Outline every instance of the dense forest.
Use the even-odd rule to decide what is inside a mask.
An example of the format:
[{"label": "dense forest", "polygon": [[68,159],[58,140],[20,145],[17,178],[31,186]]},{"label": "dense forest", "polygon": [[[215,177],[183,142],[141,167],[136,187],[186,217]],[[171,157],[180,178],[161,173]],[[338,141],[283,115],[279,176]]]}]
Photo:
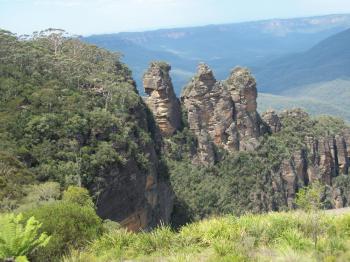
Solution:
[{"label": "dense forest", "polygon": [[[261,137],[259,146],[253,151],[230,153],[218,147],[214,148],[218,159],[214,165],[199,166],[192,161],[198,146],[197,138],[190,129],[186,113],[183,109],[181,128],[172,136],[162,139],[152,114],[138,93],[130,71],[125,64],[121,63],[119,54],[86,44],[60,30],[50,29],[25,37],[18,37],[6,31],[0,31],[0,218],[2,229],[0,233],[0,258],[12,261],[118,261],[122,259],[148,255],[158,251],[170,253],[173,246],[183,249],[188,242],[191,253],[202,252],[204,248],[213,247],[219,254],[236,248],[228,243],[234,237],[225,234],[232,229],[235,234],[245,231],[248,240],[254,235],[256,241],[276,241],[278,233],[268,232],[267,239],[263,240],[258,230],[249,231],[248,222],[263,228],[270,218],[277,224],[290,219],[290,225],[277,241],[287,241],[288,237],[299,240],[299,251],[313,244],[309,238],[306,226],[291,214],[272,217],[263,215],[254,217],[229,217],[181,227],[185,224],[218,215],[240,216],[249,213],[258,213],[270,211],[287,211],[298,207],[298,203],[289,203],[289,196],[281,177],[281,167],[286,159],[292,159],[296,152],[309,151],[307,137],[318,139],[336,136],[347,132],[348,127],[343,120],[326,116],[314,118],[303,112],[281,114],[281,132],[268,131]],[[121,229],[119,222],[131,225],[123,219],[133,212],[131,205],[146,205],[146,230],[156,227],[162,221],[163,213],[164,206],[162,195],[174,199],[174,206],[168,226],[149,233],[134,234]],[[334,172],[320,175],[319,180],[324,186],[319,193],[323,208],[334,208],[334,190],[340,190],[345,206],[350,198],[350,180],[346,172],[334,166]],[[348,232],[348,219],[343,219],[327,237],[332,238],[339,237],[344,227]],[[217,223],[225,238],[219,239],[205,223]],[[312,181],[299,180],[296,190],[301,192]],[[142,201],[136,203],[135,189],[142,191]],[[80,255],[81,249],[93,251],[91,257]],[[247,259],[246,254],[237,254],[236,261]],[[143,185],[133,187],[125,177]],[[327,249],[330,240],[325,238],[322,248]],[[113,210],[115,202],[126,204]],[[306,161],[313,162],[311,151]],[[168,245],[169,249],[162,250],[159,245]],[[99,252],[107,252],[109,257],[103,257]],[[196,236],[197,231],[202,230],[204,235]],[[333,250],[346,250],[338,246]],[[322,225],[328,221],[326,216]],[[171,191],[165,188],[171,185]]]},{"label": "dense forest", "polygon": [[147,160],[141,148],[151,141],[151,134],[141,126],[133,112],[144,106],[136,91],[130,72],[125,65],[119,62],[118,55],[83,43],[73,38],[63,38],[63,32],[54,32],[47,31],[36,34],[29,40],[20,41],[8,32],[1,31],[1,76],[0,80],[1,94],[1,157],[2,169],[11,174],[4,178],[1,202],[1,210],[17,208],[19,204],[17,200],[25,193],[19,185],[49,181],[57,181],[62,189],[72,185],[82,185],[89,187],[96,182],[97,175],[105,172],[105,168],[114,164],[123,165],[130,158],[134,158],[140,167],[147,169]]}]

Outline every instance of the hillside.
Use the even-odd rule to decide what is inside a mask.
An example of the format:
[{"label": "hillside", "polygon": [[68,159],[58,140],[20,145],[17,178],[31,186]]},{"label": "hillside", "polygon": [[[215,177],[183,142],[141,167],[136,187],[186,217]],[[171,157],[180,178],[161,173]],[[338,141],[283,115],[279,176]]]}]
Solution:
[{"label": "hillside", "polygon": [[[299,54],[291,55],[266,63],[255,69],[257,79],[261,85],[262,92],[279,93],[287,93],[290,88],[294,90],[288,92],[293,93],[299,88],[299,96],[303,91],[306,85],[328,85],[323,83],[339,79],[339,81],[349,79],[350,75],[350,29],[349,29],[328,38],[307,51]],[[325,87],[322,87],[322,93],[325,93]]]},{"label": "hillside", "polygon": [[[350,86],[345,86],[341,87],[331,85],[330,87],[324,85],[325,89],[323,93],[318,86],[314,88],[310,88],[309,92],[302,91],[294,94],[289,92],[285,95],[276,95],[264,93],[260,93],[258,97],[258,106],[259,112],[264,112],[271,108],[277,110],[284,110],[292,108],[303,108],[307,112],[314,116],[321,115],[330,115],[342,118],[348,122],[350,122],[350,108],[348,102],[350,98],[347,92],[350,90]],[[331,94],[335,94],[332,98]]]},{"label": "hillside", "polygon": [[292,53],[305,51],[327,37],[342,31],[350,27],[350,15],[332,15],[319,17],[288,19],[278,19],[262,21],[187,28],[169,29],[135,33],[123,33],[107,35],[96,35],[87,37],[82,40],[115,51],[121,51],[124,55],[123,61],[127,63],[133,71],[140,90],[142,90],[140,85],[142,76],[148,65],[150,56],[154,60],[165,60],[172,64],[174,70],[172,76],[175,86],[175,90],[178,95],[182,88],[188,80],[190,75],[194,73],[194,69],[199,62],[207,62],[212,66],[218,77],[222,79],[226,78],[228,70],[237,65],[252,67],[281,56]]},{"label": "hillside", "polygon": [[[83,186],[89,190],[96,206],[97,212],[102,218],[116,220],[129,227],[153,227],[161,221],[168,221],[170,216],[164,214],[164,206],[172,207],[170,198],[171,190],[162,176],[166,177],[166,172],[159,173],[160,159],[159,140],[155,138],[156,129],[152,123],[152,117],[137,92],[130,71],[125,64],[120,62],[118,56],[105,50],[83,43],[72,37],[66,37],[63,31],[50,29],[39,33],[28,40],[20,40],[9,32],[1,30],[0,35],[0,113],[0,211],[8,211],[18,208],[27,194],[27,189],[36,184],[50,182],[59,183],[58,197],[61,191],[73,185]],[[135,210],[148,215],[146,219],[138,220]],[[150,189],[146,184],[146,178],[158,184]],[[145,194],[158,199],[149,204]],[[133,180],[129,178],[129,172],[133,172]],[[161,191],[163,198],[157,198]]]},{"label": "hillside", "polygon": [[336,106],[344,108],[344,110],[348,110],[347,105],[348,107],[348,102],[350,98],[350,81],[349,77],[344,79],[338,79],[307,85],[283,91],[282,94],[286,96],[293,96],[297,98],[300,97],[308,97],[320,100]]}]

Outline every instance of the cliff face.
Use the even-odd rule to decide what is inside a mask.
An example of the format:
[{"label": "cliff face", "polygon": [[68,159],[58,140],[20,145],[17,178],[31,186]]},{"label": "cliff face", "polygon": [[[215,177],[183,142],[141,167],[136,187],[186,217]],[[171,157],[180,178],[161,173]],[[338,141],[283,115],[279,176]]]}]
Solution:
[{"label": "cliff face", "polygon": [[264,131],[267,132],[276,133],[280,131],[281,131],[281,123],[280,119],[278,115],[274,110],[270,109],[262,114],[262,120],[265,122],[267,130]]},{"label": "cliff face", "polygon": [[[305,146],[293,153],[291,159],[287,159],[282,163],[278,172],[281,179],[280,184],[280,191],[284,192],[286,201],[289,207],[293,207],[293,200],[297,191],[301,188],[315,181],[320,181],[327,185],[331,192],[331,205],[335,208],[339,208],[349,204],[350,199],[334,181],[335,178],[344,175],[348,175],[350,161],[349,154],[350,142],[349,135],[349,130],[343,130],[337,134],[325,136],[311,136],[305,137]],[[282,112],[279,116],[274,114],[274,121],[267,121],[271,130],[274,130],[276,123],[285,117],[299,118],[301,119],[309,116],[304,111],[297,109],[295,110],[289,110]],[[271,119],[271,113],[264,114],[264,119]],[[283,130],[283,125],[280,129]]]},{"label": "cliff face", "polygon": [[216,159],[214,145],[227,151],[232,152],[243,150],[253,150],[257,147],[259,138],[261,134],[261,128],[262,122],[259,115],[256,110],[257,105],[256,103],[257,93],[255,80],[248,70],[243,68],[237,68],[233,70],[229,78],[225,81],[217,81],[214,76],[212,70],[205,64],[200,64],[196,75],[184,89],[181,98],[184,108],[187,113],[189,127],[198,138],[198,153],[194,162],[205,164],[213,164]]},{"label": "cliff face", "polygon": [[[127,228],[132,231],[144,230],[148,230],[155,227],[161,223],[169,223],[173,205],[173,193],[170,183],[165,177],[163,164],[160,160],[157,141],[151,141],[140,148],[147,161],[147,166],[142,166],[133,158],[129,158],[122,167],[118,165],[111,166],[99,175],[99,181],[94,186],[93,191],[100,191],[97,203],[97,212],[103,218],[107,218],[118,222]],[[133,108],[133,113],[138,122],[138,126],[147,132],[151,133],[146,108],[141,102],[138,107]],[[128,139],[135,140],[131,135]]]},{"label": "cliff face", "polygon": [[170,76],[169,77],[169,73],[171,66],[163,62],[152,62],[148,70],[145,74],[143,80],[144,89],[148,97],[144,100],[152,112],[154,116],[162,135],[166,137],[174,134],[176,130],[180,127],[181,121],[181,111],[180,104],[175,94]]},{"label": "cliff face", "polygon": [[238,150],[245,151],[253,151],[258,145],[258,139],[261,134],[261,128],[263,124],[257,111],[257,91],[255,78],[252,75],[248,69],[237,67],[232,72],[230,76],[226,81],[225,84],[229,92],[234,103],[234,110],[235,114],[234,117],[235,123],[238,133],[238,137],[237,141],[238,145]]}]

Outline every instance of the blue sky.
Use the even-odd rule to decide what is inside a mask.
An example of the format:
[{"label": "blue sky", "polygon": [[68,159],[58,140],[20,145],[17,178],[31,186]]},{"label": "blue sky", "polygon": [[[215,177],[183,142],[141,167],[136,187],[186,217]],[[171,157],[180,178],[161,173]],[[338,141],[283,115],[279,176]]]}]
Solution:
[{"label": "blue sky", "polygon": [[51,27],[65,29],[71,33],[85,35],[96,33],[108,33],[124,31],[139,31],[151,29],[202,25],[246,21],[273,18],[285,18],[340,13],[350,13],[350,0],[0,0],[0,28],[6,29],[19,34],[27,33]]}]

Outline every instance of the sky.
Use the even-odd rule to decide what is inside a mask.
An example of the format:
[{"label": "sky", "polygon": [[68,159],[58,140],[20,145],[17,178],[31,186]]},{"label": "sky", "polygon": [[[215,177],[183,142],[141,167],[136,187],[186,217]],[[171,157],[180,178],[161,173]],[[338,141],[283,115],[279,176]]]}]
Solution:
[{"label": "sky", "polygon": [[107,33],[115,33],[125,31],[140,31],[164,28],[169,28],[249,21],[274,18],[288,18],[329,14],[350,13],[350,0],[0,0],[0,28],[20,34],[27,34],[47,28],[61,28],[73,34],[84,35]]}]

